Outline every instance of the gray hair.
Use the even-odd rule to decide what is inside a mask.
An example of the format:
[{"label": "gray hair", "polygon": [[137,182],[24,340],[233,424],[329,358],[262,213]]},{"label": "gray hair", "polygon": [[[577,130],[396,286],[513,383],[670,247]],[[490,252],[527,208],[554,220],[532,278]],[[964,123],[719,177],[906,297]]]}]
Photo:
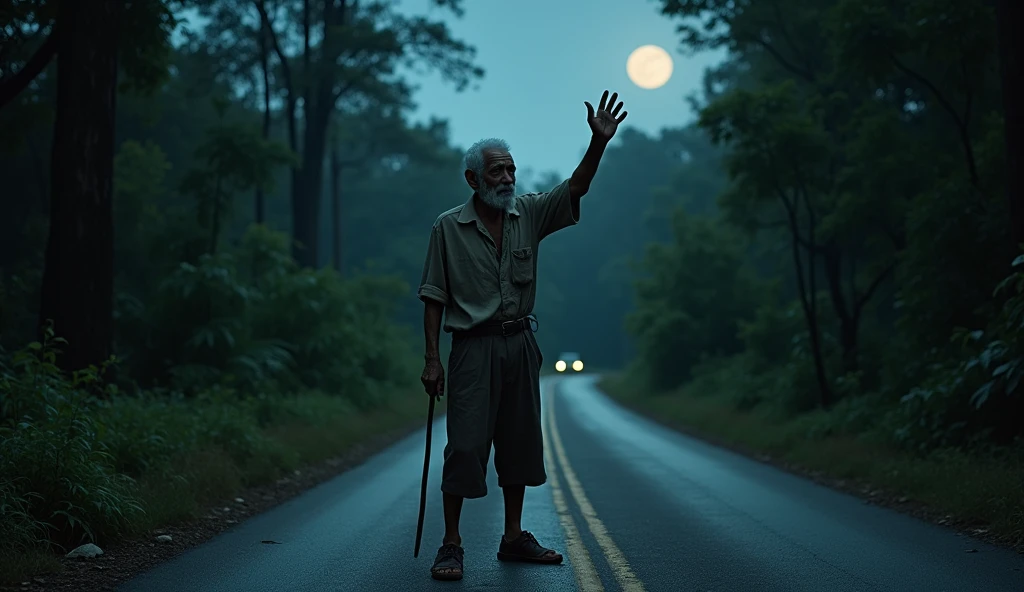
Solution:
[{"label": "gray hair", "polygon": [[491,150],[498,150],[506,152],[510,152],[509,144],[505,140],[498,138],[487,138],[476,142],[466,152],[464,158],[466,169],[474,171],[479,176],[483,176],[484,162],[483,152]]}]

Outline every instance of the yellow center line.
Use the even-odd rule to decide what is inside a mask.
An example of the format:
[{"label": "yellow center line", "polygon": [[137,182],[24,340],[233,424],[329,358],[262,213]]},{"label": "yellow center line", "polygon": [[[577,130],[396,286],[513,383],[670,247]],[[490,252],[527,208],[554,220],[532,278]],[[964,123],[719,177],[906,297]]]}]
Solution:
[{"label": "yellow center line", "polygon": [[623,592],[644,592],[645,588],[630,567],[625,557],[614,542],[587,497],[581,484],[569,462],[558,431],[554,403],[554,389],[550,389],[546,414],[548,419],[550,436],[558,463],[572,497],[578,505],[590,531],[604,554],[615,578]]},{"label": "yellow center line", "polygon": [[[553,502],[561,524],[566,536],[566,549],[569,560],[573,567],[579,589],[584,592],[604,592],[604,587],[598,575],[589,553],[584,544],[571,514],[558,478],[556,466],[549,447],[544,446],[545,463],[549,468],[549,481],[552,491]],[[541,422],[545,441],[549,440],[546,422]]]}]

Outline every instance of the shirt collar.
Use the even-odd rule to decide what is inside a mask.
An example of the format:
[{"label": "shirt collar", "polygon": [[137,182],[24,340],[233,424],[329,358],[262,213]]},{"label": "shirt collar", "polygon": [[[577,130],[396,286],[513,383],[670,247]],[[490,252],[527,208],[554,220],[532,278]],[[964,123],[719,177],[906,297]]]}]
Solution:
[{"label": "shirt collar", "polygon": [[[458,222],[465,223],[477,222],[481,221],[474,206],[473,199],[476,195],[475,192],[468,200],[462,209],[458,218]],[[516,217],[521,216],[518,207],[518,196],[513,198],[507,211],[510,216]]]}]

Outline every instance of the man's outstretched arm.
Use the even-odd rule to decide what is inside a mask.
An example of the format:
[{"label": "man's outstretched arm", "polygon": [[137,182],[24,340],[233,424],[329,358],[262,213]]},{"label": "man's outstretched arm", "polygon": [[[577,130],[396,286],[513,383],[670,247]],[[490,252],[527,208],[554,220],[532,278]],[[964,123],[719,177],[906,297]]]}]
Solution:
[{"label": "man's outstretched arm", "polygon": [[609,101],[608,91],[604,91],[596,111],[589,102],[585,102],[588,112],[588,123],[592,132],[591,140],[582,160],[573,173],[569,181],[569,191],[572,202],[573,211],[578,212],[580,198],[587,193],[598,169],[602,157],[608,144],[616,132],[618,126],[626,117],[628,112],[622,110],[623,104],[620,100],[616,105],[617,93],[612,93]]}]

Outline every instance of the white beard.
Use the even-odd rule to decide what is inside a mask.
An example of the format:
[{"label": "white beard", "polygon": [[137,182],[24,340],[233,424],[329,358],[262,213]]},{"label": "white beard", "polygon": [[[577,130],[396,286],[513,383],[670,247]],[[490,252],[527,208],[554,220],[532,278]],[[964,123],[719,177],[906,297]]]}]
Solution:
[{"label": "white beard", "polygon": [[516,194],[515,191],[515,184],[500,185],[495,187],[488,187],[485,182],[482,187],[478,190],[478,194],[483,203],[490,207],[500,211],[509,211]]}]

